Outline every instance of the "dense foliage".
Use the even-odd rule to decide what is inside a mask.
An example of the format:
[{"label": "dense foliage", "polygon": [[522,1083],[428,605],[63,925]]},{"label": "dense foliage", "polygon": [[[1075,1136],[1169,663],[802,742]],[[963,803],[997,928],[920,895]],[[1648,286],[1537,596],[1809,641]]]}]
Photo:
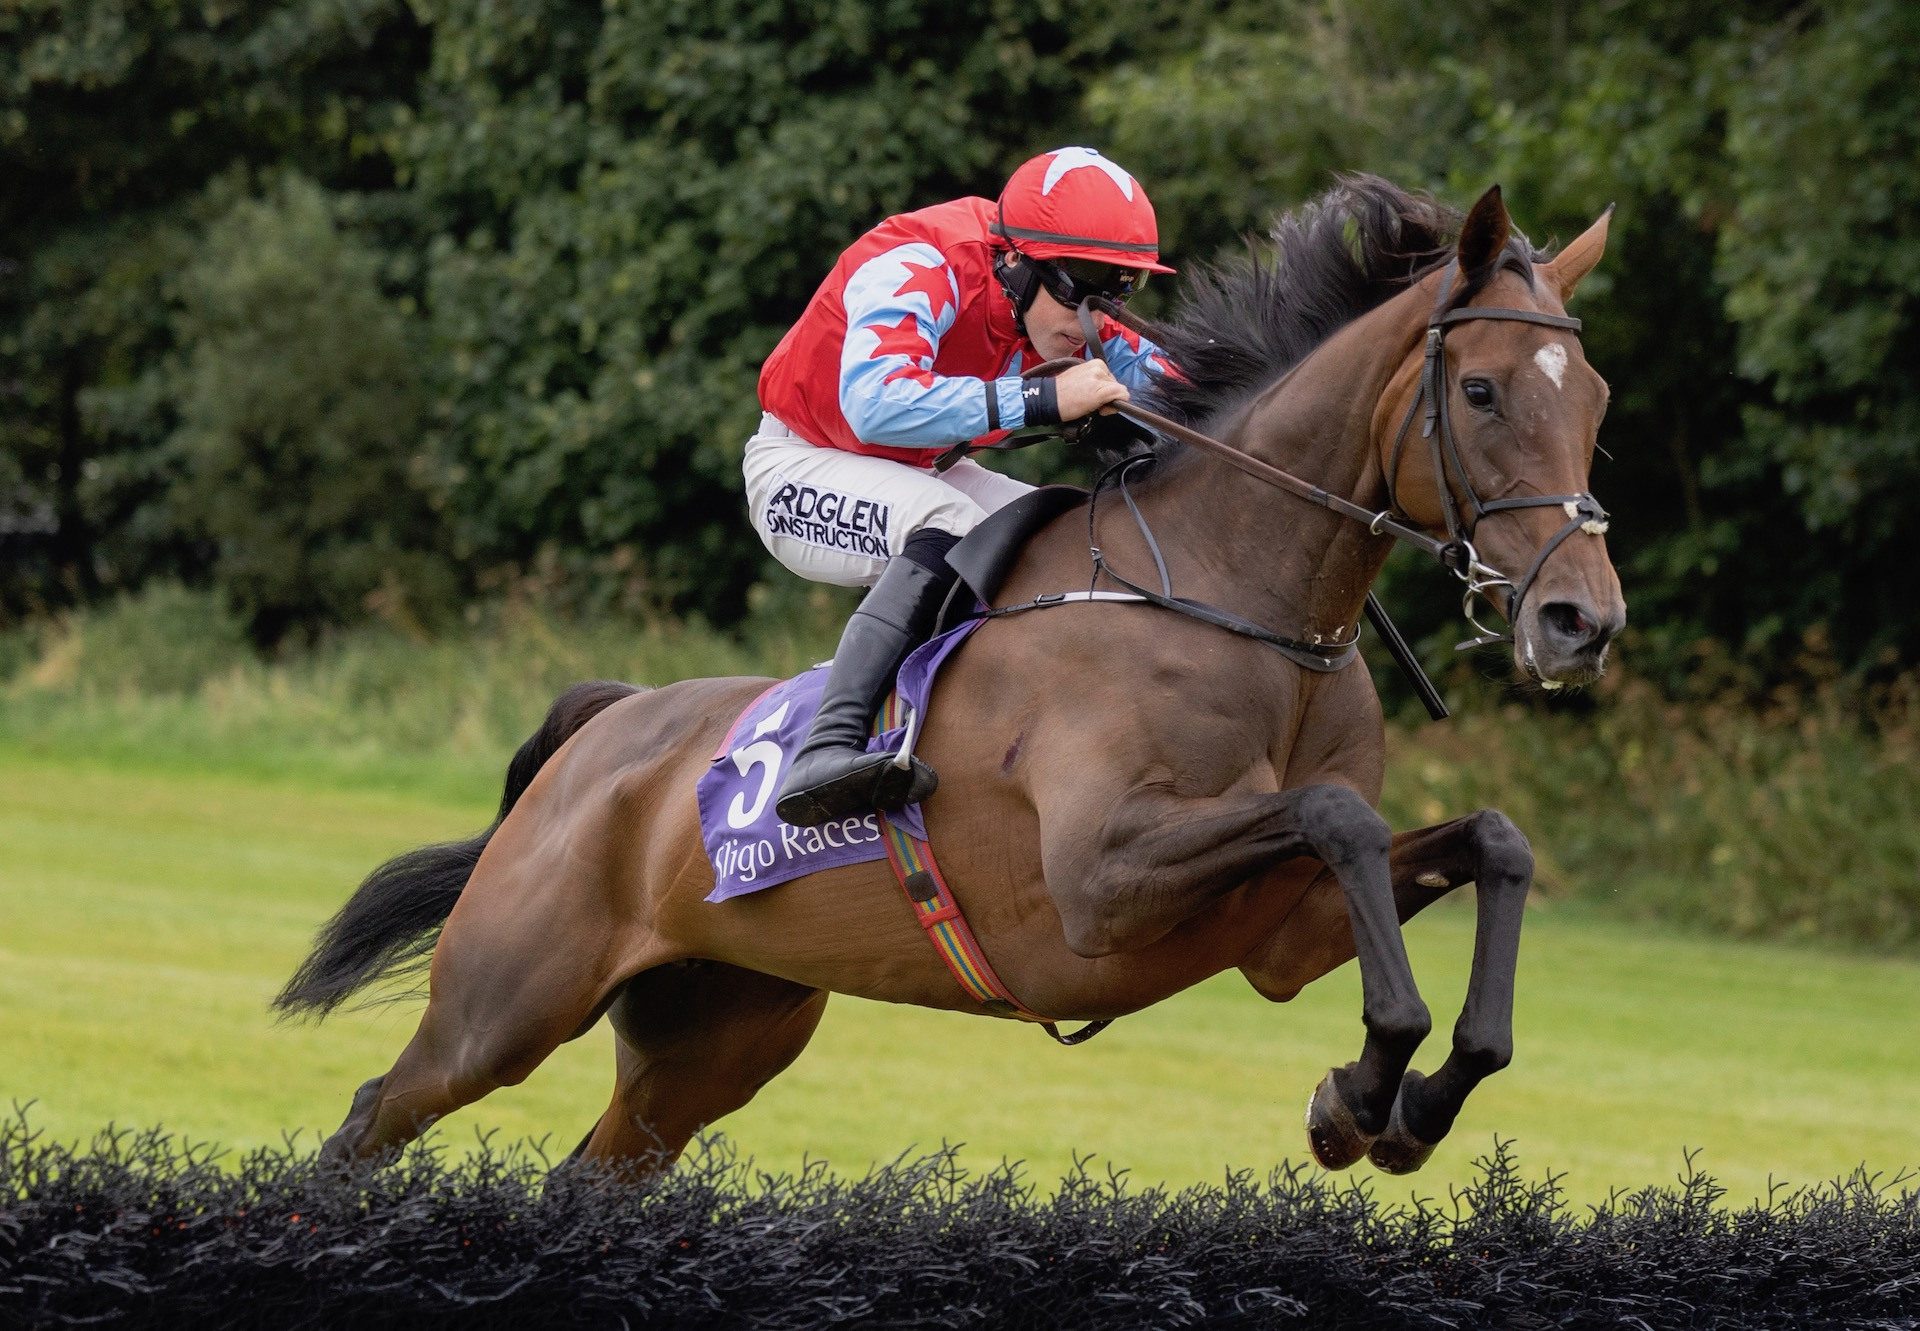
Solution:
[{"label": "dense foliage", "polygon": [[[1607,259],[1578,301],[1588,355],[1614,388],[1594,487],[1610,508],[1642,664],[1653,654],[1672,680],[1688,672],[1703,632],[1748,655],[1759,678],[1779,678],[1810,626],[1825,623],[1843,660],[1884,665],[1920,652],[1920,632],[1897,538],[1920,521],[1920,221],[1920,11],[1892,0],[1733,6],[1678,0],[1607,6],[1425,6],[1395,0],[1304,8],[1298,22],[1220,28],[1198,49],[1119,71],[1091,93],[1090,106],[1114,151],[1157,182],[1163,217],[1182,247],[1207,251],[1313,190],[1328,170],[1355,163],[1464,201],[1495,179],[1536,241],[1571,238],[1608,202],[1618,203]],[[1429,623],[1446,611],[1432,596]]]},{"label": "dense foliage", "polygon": [[1447,1204],[1389,1205],[1296,1167],[1173,1194],[1079,1171],[1047,1197],[1009,1168],[969,1178],[948,1154],[894,1164],[855,1181],[815,1168],[793,1177],[758,1174],[713,1150],[644,1190],[593,1171],[567,1171],[542,1185],[536,1160],[490,1152],[458,1168],[419,1150],[385,1173],[330,1174],[291,1149],[252,1153],[234,1171],[162,1134],[106,1136],[89,1152],[46,1143],[17,1122],[0,1129],[0,1316],[35,1323],[327,1326],[516,1326],[555,1318],[577,1326],[1192,1326],[1439,1327],[1508,1325],[1690,1327],[1910,1326],[1920,1265],[1920,1216],[1913,1191],[1858,1176],[1729,1212],[1711,1179],[1693,1173],[1674,1188],[1625,1195],[1576,1218],[1550,1183],[1523,1179],[1505,1147],[1483,1161],[1481,1179]]},{"label": "dense foliage", "polygon": [[[242,345],[200,346],[261,312],[241,307],[209,325],[190,308],[218,269],[260,261],[229,248],[259,239],[261,228],[220,224],[246,195],[271,196],[275,176],[302,173],[352,197],[355,210],[378,216],[394,174],[386,146],[428,53],[427,32],[399,0],[339,0],[301,5],[258,0],[211,6],[25,0],[0,14],[0,362],[0,615],[17,615],[138,585],[155,576],[212,577],[231,529],[204,523],[202,453],[238,455],[321,441],[328,431],[304,419],[265,422],[245,401],[218,402],[287,367]],[[351,319],[359,293],[324,290],[310,278],[279,317],[309,327]],[[233,297],[268,302],[273,288],[237,275]],[[274,470],[330,470],[326,456],[272,460]],[[307,504],[312,495],[263,484],[280,510]],[[271,563],[297,551],[266,549],[238,553],[240,564]],[[313,395],[292,387],[276,406],[302,415]],[[310,534],[316,523],[279,515],[278,526]],[[356,514],[347,524],[386,525],[392,517]],[[388,495],[402,512],[420,503],[418,495]],[[322,385],[339,367],[318,366]]]},{"label": "dense foliage", "polygon": [[433,622],[464,596],[526,577],[587,607],[696,609],[730,620],[767,565],[739,510],[737,468],[758,366],[840,247],[885,212],[994,188],[1025,153],[1081,137],[1100,142],[1151,184],[1172,255],[1186,263],[1220,251],[1345,168],[1367,168],[1462,201],[1496,178],[1535,239],[1565,238],[1617,200],[1613,250],[1581,300],[1589,354],[1616,390],[1595,485],[1610,507],[1644,661],[1681,681],[1706,635],[1747,654],[1764,683],[1815,623],[1849,665],[1911,662],[1920,648],[1920,604],[1904,594],[1900,538],[1920,520],[1920,173],[1920,11],[1894,0],[1728,6],[1681,0],[1584,7],[1312,0],[1211,10],[1144,0],[1099,8],[993,0],[605,6],[589,0],[247,0],[215,7],[32,0],[0,13],[0,353],[0,617],[92,600],[164,575],[220,588],[260,640],[366,616]]}]

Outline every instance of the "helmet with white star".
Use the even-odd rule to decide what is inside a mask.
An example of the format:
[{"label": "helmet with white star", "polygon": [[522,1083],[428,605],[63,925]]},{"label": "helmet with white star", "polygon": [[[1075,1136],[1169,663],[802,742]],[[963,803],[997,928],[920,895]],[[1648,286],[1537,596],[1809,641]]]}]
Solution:
[{"label": "helmet with white star", "polygon": [[1150,272],[1174,272],[1159,262],[1157,225],[1154,210],[1143,187],[1123,169],[1097,151],[1083,147],[1065,147],[1031,158],[1014,172],[1001,194],[992,231],[1027,257],[1045,260],[1081,260]]}]

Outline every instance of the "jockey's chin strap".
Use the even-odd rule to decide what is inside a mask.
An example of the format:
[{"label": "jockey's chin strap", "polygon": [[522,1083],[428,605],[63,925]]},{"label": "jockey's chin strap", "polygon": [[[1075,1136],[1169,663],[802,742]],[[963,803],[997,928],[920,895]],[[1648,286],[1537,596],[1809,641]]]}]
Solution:
[{"label": "jockey's chin strap", "polygon": [[[1455,306],[1453,292],[1459,270],[1457,260],[1448,263],[1429,323],[1419,389],[1400,427],[1387,468],[1388,506],[1376,513],[1163,415],[1125,401],[1113,403],[1112,410],[1152,430],[1220,458],[1257,479],[1365,525],[1371,534],[1388,536],[1423,551],[1466,583],[1462,612],[1479,635],[1459,644],[1459,649],[1512,640],[1512,634],[1491,631],[1474,617],[1474,602],[1500,587],[1507,588],[1505,614],[1510,624],[1516,621],[1522,604],[1548,557],[1576,531],[1600,536],[1607,530],[1608,516],[1589,492],[1483,501],[1473,485],[1459,453],[1447,407],[1445,333],[1462,323],[1484,319],[1529,323],[1578,334],[1582,326],[1579,319],[1511,308]],[[1569,521],[1543,545],[1518,583],[1482,561],[1471,540],[1481,519],[1497,512],[1559,505]],[[1424,409],[1422,437],[1428,440],[1448,538],[1440,541],[1417,526],[1400,505],[1392,487],[1413,421]],[[1091,296],[1079,305],[1078,316],[1088,349],[1105,359],[1094,310],[1149,336],[1152,329],[1115,302]],[[1444,715],[1444,707],[1415,664],[1409,668],[1436,718]],[[1369,593],[1368,612],[1378,628],[1385,617]],[[1467,497],[1464,512],[1454,494],[1455,485]],[[1404,666],[1414,658],[1395,649]],[[1381,630],[1391,643],[1398,635]]]}]

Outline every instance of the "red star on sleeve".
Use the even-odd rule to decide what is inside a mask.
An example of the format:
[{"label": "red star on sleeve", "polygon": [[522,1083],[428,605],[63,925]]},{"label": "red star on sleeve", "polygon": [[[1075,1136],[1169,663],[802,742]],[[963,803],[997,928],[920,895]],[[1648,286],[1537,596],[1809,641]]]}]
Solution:
[{"label": "red star on sleeve", "polygon": [[867,326],[877,335],[877,344],[868,359],[896,356],[903,356],[913,360],[933,357],[933,348],[919,330],[917,316],[910,313],[893,325],[876,324]]},{"label": "red star on sleeve", "polygon": [[894,293],[895,297],[917,292],[927,296],[932,319],[937,321],[945,309],[954,303],[948,269],[944,264],[928,265],[917,264],[909,260],[902,261],[909,274],[907,280]]},{"label": "red star on sleeve", "polygon": [[1102,316],[1100,331],[1103,342],[1117,337],[1124,341],[1132,352],[1138,353],[1140,349],[1140,335],[1109,317]]},{"label": "red star on sleeve", "polygon": [[896,369],[882,379],[883,384],[902,379],[910,379],[924,388],[932,388],[936,377],[931,370],[915,365],[909,364]]}]

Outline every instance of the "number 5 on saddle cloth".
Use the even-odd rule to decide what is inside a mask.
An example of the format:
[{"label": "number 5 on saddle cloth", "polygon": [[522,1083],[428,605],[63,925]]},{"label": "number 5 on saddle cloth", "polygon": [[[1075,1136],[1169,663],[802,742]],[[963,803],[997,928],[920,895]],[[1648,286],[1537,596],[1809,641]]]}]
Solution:
[{"label": "number 5 on saddle cloth", "polygon": [[[964,991],[985,1009],[1050,1025],[1018,1003],[993,971],[940,876],[919,805],[888,813],[868,813],[814,827],[796,827],[779,820],[772,801],[788,757],[802,746],[824,688],[827,667],[822,665],[764,691],[738,718],[697,785],[703,840],[716,877],[708,902],[723,902],[822,870],[889,858],[918,921]],[[896,686],[876,721],[869,751],[901,752],[917,728],[941,665],[986,620],[973,617],[916,649],[902,665]]]},{"label": "number 5 on saddle cloth", "polygon": [[[823,665],[768,688],[740,714],[697,785],[704,843],[715,872],[715,887],[706,900],[718,903],[818,871],[883,858],[887,853],[884,824],[890,820],[902,824],[910,835],[925,840],[925,825],[918,804],[888,815],[869,813],[814,827],[797,827],[781,821],[773,810],[774,796],[788,759],[800,749],[819,704],[828,668]],[[971,619],[916,649],[901,666],[896,687],[877,719],[869,752],[898,752],[925,706],[940,665],[984,620]]]}]

